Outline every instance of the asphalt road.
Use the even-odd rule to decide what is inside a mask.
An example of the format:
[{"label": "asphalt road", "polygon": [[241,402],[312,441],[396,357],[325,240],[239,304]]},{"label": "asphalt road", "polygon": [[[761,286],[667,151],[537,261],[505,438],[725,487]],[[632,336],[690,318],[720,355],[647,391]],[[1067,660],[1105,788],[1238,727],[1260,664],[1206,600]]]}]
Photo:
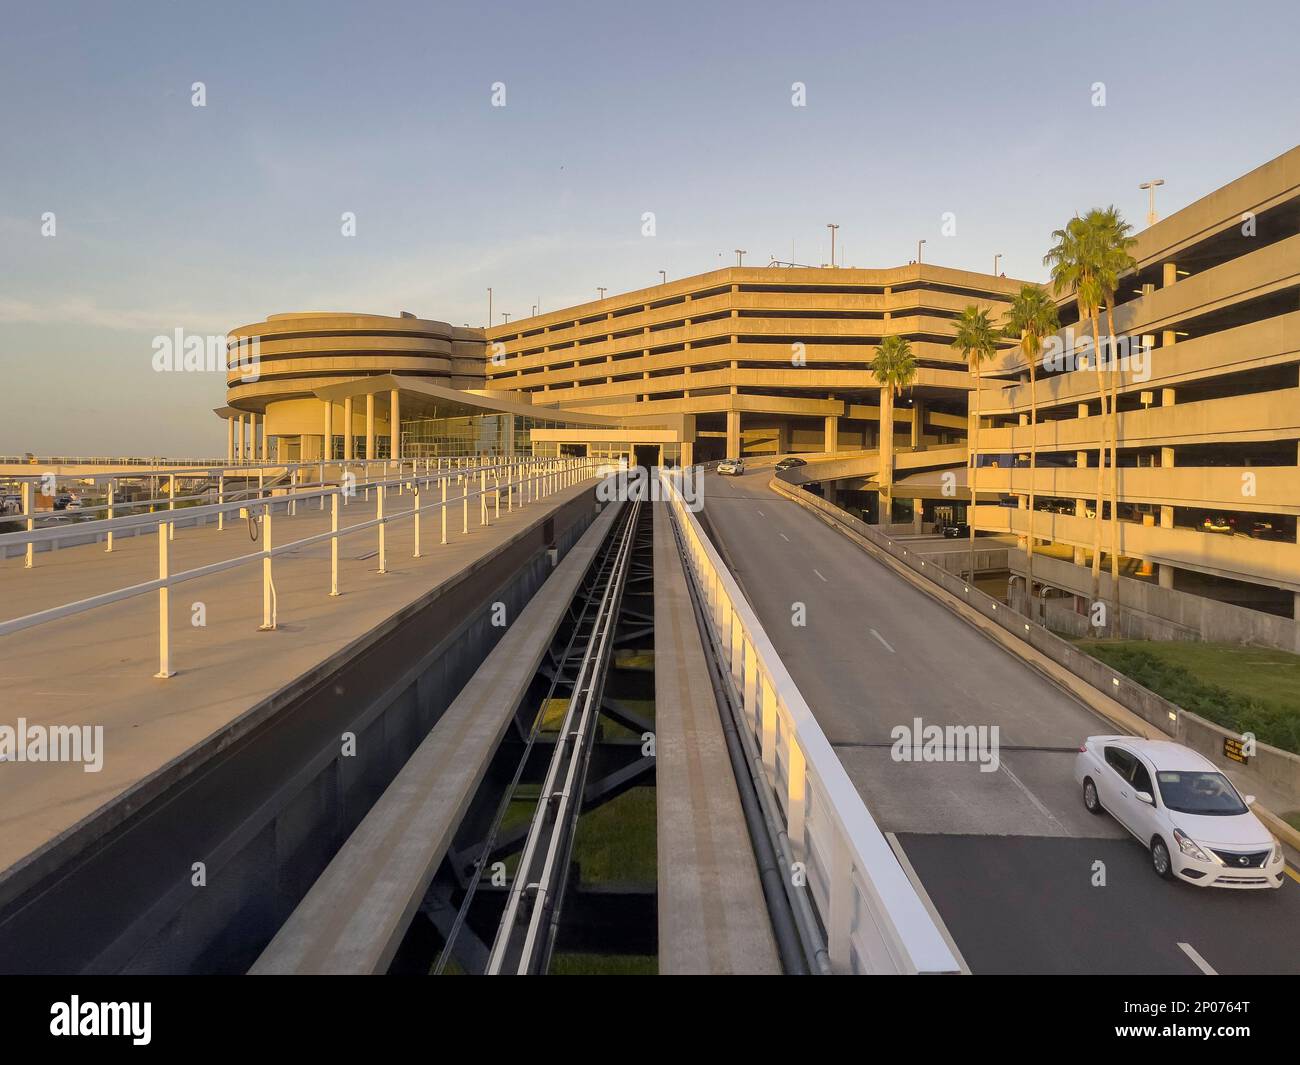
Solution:
[{"label": "asphalt road", "polygon": [[[1300,885],[1288,881],[1280,891],[1232,892],[1161,882],[1148,867],[1145,850],[1110,818],[1087,815],[1072,777],[1073,757],[1085,736],[1114,732],[1113,727],[811,514],[766,487],[772,471],[760,469],[741,477],[706,476],[703,513],[725,557],[882,831],[894,832],[974,972],[1198,972],[1183,942],[1218,972],[1300,972]],[[996,727],[1000,757],[995,771],[983,772],[979,761],[898,761],[891,757],[892,729],[930,724]],[[1107,886],[1093,887],[1097,860],[1105,863]]]}]

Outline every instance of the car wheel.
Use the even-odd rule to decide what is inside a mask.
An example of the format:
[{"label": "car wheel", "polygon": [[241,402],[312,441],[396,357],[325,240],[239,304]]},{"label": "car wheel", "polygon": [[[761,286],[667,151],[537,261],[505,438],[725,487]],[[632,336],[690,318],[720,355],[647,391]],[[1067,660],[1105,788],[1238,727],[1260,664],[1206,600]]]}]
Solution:
[{"label": "car wheel", "polygon": [[1095,784],[1091,778],[1085,778],[1083,789],[1083,799],[1085,807],[1090,814],[1097,815],[1101,815],[1105,811],[1100,803]]},{"label": "car wheel", "polygon": [[1167,880],[1173,879],[1173,871],[1171,858],[1167,846],[1161,837],[1155,837],[1151,845],[1151,856],[1153,868],[1157,875]]}]

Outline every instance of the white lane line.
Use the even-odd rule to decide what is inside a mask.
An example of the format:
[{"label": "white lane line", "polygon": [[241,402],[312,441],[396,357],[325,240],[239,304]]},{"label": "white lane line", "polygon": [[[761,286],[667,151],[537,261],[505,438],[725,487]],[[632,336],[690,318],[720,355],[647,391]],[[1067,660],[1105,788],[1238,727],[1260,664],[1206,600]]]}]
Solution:
[{"label": "white lane line", "polygon": [[821,579],[823,582],[827,582],[827,578],[826,578],[814,567],[813,571],[817,577]]},{"label": "white lane line", "polygon": [[871,627],[870,631],[875,638],[891,653],[895,653],[894,649],[877,630]]},{"label": "white lane line", "polygon": [[758,509],[757,512],[760,517],[761,517],[765,516],[764,512],[760,509]]},{"label": "white lane line", "polygon": [[790,542],[788,537],[783,533],[779,533],[782,539],[786,541],[786,542]]},{"label": "white lane line", "polygon": [[1181,942],[1177,944],[1199,969],[1204,975],[1218,975],[1216,972],[1194,948],[1189,943]]},{"label": "white lane line", "polygon": [[1011,771],[1004,760],[1000,760],[999,767],[1007,776],[1021,791],[1036,809],[1053,825],[1065,835],[1069,834],[1061,823],[1051,812],[1015,774]]}]

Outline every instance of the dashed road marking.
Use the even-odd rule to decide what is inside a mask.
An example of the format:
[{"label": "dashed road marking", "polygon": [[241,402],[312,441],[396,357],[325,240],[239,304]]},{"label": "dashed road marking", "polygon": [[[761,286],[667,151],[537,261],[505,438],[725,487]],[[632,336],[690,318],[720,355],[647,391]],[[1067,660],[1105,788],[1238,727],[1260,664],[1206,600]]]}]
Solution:
[{"label": "dashed road marking", "polygon": [[891,653],[896,653],[894,649],[877,630],[871,627],[870,631],[875,638]]},{"label": "dashed road marking", "polygon": [[821,579],[823,582],[827,582],[827,578],[826,578],[820,573],[821,572],[814,567],[813,571],[817,577]]},{"label": "dashed road marking", "polygon": [[1181,941],[1178,945],[1204,975],[1217,975],[1216,971],[1212,968],[1198,952],[1189,944]]},{"label": "dashed road marking", "polygon": [[788,537],[783,533],[779,533],[780,537],[787,542],[790,542]]}]

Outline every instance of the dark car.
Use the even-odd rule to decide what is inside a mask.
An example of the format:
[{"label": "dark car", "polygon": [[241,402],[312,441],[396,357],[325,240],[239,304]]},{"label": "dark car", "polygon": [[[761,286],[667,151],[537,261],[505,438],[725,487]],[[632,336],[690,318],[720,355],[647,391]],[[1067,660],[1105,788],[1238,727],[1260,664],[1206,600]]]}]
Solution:
[{"label": "dark car", "polygon": [[806,461],[800,458],[791,456],[779,461],[775,466],[775,470],[779,472],[807,465]]},{"label": "dark car", "polygon": [[963,522],[945,525],[942,530],[943,537],[948,538],[959,538],[968,537],[970,532],[969,525]]}]

